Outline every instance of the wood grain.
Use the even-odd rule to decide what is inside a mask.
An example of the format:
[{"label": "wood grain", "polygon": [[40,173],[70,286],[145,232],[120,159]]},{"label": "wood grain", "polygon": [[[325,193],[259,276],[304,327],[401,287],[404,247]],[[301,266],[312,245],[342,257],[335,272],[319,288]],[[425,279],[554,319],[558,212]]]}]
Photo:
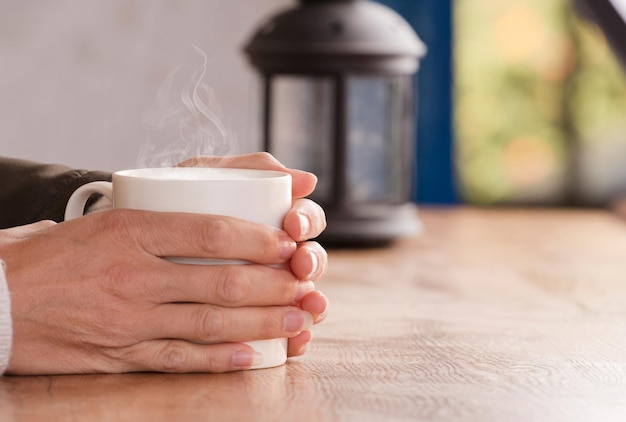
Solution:
[{"label": "wood grain", "polygon": [[450,208],[420,210],[425,230],[420,236],[380,249],[330,251],[330,271],[320,285],[332,302],[328,320],[314,329],[315,338],[308,353],[279,368],[217,375],[203,374],[176,375],[146,374],[36,377],[6,377],[0,381],[0,421],[72,420],[145,421],[197,420],[384,421],[404,420],[463,421],[626,421],[626,224],[611,213],[591,210]]}]

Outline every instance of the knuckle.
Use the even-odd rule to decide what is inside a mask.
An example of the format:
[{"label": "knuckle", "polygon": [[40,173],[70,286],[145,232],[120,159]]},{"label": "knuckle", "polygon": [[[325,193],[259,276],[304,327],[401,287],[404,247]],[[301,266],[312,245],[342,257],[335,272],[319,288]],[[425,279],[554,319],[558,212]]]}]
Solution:
[{"label": "knuckle", "polygon": [[99,219],[97,226],[99,232],[107,234],[122,245],[127,245],[133,237],[132,232],[134,228],[138,227],[137,220],[137,212],[132,210],[122,209],[116,209],[106,212],[97,213],[90,215],[90,217]]},{"label": "knuckle", "polygon": [[224,330],[225,319],[223,311],[219,308],[215,307],[198,307],[194,316],[193,327],[196,327],[198,339],[202,341],[214,342],[219,340]]},{"label": "knuckle", "polygon": [[230,306],[235,306],[245,302],[251,284],[250,279],[247,275],[243,266],[229,266],[223,266],[218,275],[219,279],[216,285],[217,289],[216,295],[218,300],[225,305]]},{"label": "knuckle", "polygon": [[136,366],[136,361],[132,347],[107,347],[106,345],[99,348],[102,356],[102,360],[93,362],[95,371],[102,373],[107,373],[130,372],[134,370]]},{"label": "knuckle", "polygon": [[105,289],[111,296],[121,299],[127,299],[130,295],[131,287],[139,275],[136,267],[129,263],[125,262],[111,262],[104,271],[105,281],[106,279]]},{"label": "knuckle", "polygon": [[124,347],[137,341],[137,337],[133,333],[133,328],[130,323],[131,318],[120,318],[121,313],[119,307],[109,307],[111,308],[100,309],[97,320],[93,321],[91,326],[96,332],[101,334],[97,340],[97,344],[109,347]]},{"label": "knuckle", "polygon": [[34,223],[34,228],[37,229],[43,229],[51,227],[56,225],[57,224],[55,221],[51,220],[47,219],[49,220],[42,220],[38,222]]},{"label": "knuckle", "polygon": [[214,218],[210,218],[204,226],[204,230],[200,232],[201,238],[201,244],[206,254],[211,257],[219,256],[225,245],[229,244],[229,240],[232,233],[232,228],[227,218],[219,217]]},{"label": "knuckle", "polygon": [[104,213],[95,214],[93,218],[99,218],[104,228],[111,230],[115,230],[121,227],[126,227],[127,223],[130,218],[131,214],[128,210],[122,209],[114,209]]},{"label": "knuckle", "polygon": [[262,151],[263,152],[259,152],[253,153],[253,158],[258,161],[263,163],[276,164],[277,160],[273,155],[268,152]]},{"label": "knuckle", "polygon": [[178,342],[172,341],[165,344],[163,348],[159,351],[160,355],[157,361],[160,366],[159,370],[165,372],[182,372],[186,369],[188,361],[188,355],[186,349]]}]

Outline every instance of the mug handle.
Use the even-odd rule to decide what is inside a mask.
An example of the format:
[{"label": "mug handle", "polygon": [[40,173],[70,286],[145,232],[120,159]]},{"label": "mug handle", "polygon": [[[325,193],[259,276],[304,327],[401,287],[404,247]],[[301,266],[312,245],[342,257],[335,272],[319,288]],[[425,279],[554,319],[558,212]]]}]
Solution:
[{"label": "mug handle", "polygon": [[93,194],[100,194],[108,198],[112,203],[113,197],[113,190],[111,182],[99,181],[88,183],[76,189],[69,199],[65,211],[65,221],[77,218],[83,216],[84,214],[86,203]]}]

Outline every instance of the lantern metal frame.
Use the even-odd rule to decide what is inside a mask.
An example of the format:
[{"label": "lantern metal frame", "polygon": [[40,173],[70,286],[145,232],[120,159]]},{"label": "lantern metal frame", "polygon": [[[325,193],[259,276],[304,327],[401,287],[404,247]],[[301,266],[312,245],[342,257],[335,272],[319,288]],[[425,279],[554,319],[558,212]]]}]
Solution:
[{"label": "lantern metal frame", "polygon": [[[253,67],[257,68],[263,79],[262,129],[263,146],[266,151],[273,152],[272,115],[274,109],[272,89],[275,79],[280,76],[295,76],[299,78],[328,78],[334,82],[333,104],[334,114],[332,141],[333,149],[333,188],[330,202],[321,204],[327,212],[328,227],[321,239],[328,244],[364,245],[386,243],[398,237],[415,233],[420,228],[414,205],[408,201],[402,204],[359,204],[355,206],[350,203],[347,161],[348,113],[348,83],[353,77],[410,78],[418,71],[420,58],[425,54],[426,48],[410,25],[399,15],[387,7],[368,0],[300,0],[299,5],[281,12],[267,20],[254,34],[244,49]],[[412,177],[414,143],[412,138],[400,157],[401,172],[408,179]],[[406,113],[411,113],[403,121],[412,122],[411,108],[407,107]],[[410,190],[410,181],[405,179],[406,189]],[[411,95],[416,87],[411,86]]]}]

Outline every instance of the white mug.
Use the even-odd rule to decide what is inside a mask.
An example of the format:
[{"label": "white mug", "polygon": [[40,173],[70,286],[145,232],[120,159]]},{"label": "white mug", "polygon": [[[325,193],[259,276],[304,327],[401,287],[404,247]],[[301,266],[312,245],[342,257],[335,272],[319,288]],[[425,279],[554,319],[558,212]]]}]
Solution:
[{"label": "white mug", "polygon": [[[114,208],[124,208],[168,212],[187,212],[230,216],[282,228],[283,219],[292,204],[291,187],[291,177],[288,173],[266,170],[223,168],[189,167],[173,167],[169,168],[153,168],[126,170],[113,173],[111,182],[94,182],[84,185],[75,191],[68,201],[65,214],[66,221],[83,215],[87,200],[94,194],[102,194],[112,202]],[[250,369],[268,368],[285,364],[287,357],[287,338],[245,342],[262,355],[262,362]],[[181,263],[206,265],[225,264],[240,264],[244,262],[180,257],[168,257],[169,260]]]}]

